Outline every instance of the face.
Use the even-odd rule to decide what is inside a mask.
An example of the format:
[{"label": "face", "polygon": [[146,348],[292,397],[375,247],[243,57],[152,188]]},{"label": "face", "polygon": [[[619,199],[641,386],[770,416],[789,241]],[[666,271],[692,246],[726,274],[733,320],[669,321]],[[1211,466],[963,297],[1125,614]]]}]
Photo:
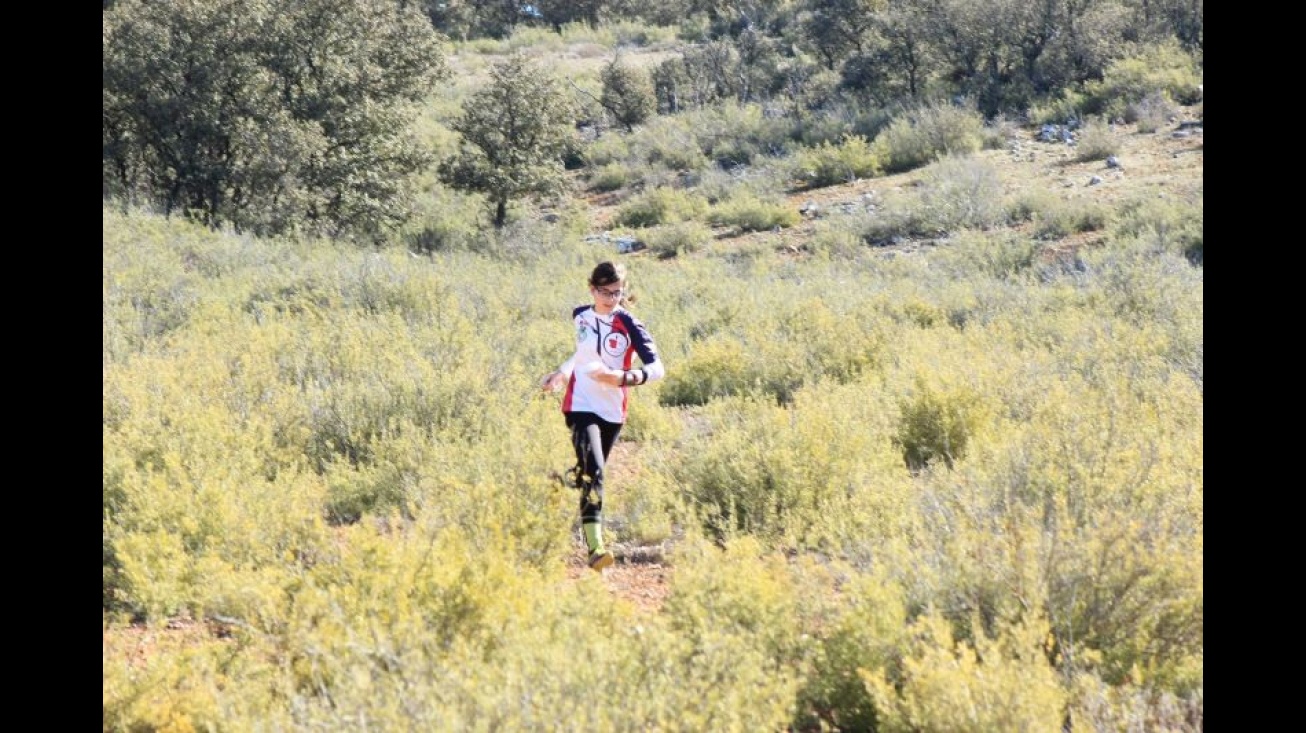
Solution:
[{"label": "face", "polygon": [[608,314],[619,305],[624,294],[624,282],[620,281],[602,286],[591,286],[590,291],[595,303],[595,310],[601,314]]}]

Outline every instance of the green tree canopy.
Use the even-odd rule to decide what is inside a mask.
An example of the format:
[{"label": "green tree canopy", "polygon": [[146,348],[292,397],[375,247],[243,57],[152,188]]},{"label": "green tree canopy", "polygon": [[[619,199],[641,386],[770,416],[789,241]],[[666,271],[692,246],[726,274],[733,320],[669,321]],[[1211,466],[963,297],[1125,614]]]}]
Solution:
[{"label": "green tree canopy", "polygon": [[656,112],[656,100],[652,79],[647,71],[623,62],[617,57],[601,71],[601,80],[603,87],[601,105],[611,114],[615,121],[628,131],[632,131],[634,126],[645,121]]},{"label": "green tree canopy", "polygon": [[154,205],[167,213],[184,212],[211,225],[226,224],[263,235],[296,231],[333,236],[376,238],[407,218],[411,176],[432,162],[408,132],[416,107],[447,73],[437,33],[417,8],[384,0],[181,0],[163,3],[122,0],[103,13],[103,179],[105,196]]},{"label": "green tree canopy", "polygon": [[493,221],[496,229],[505,225],[508,202],[526,195],[546,195],[562,191],[565,184],[563,156],[574,133],[575,101],[555,75],[518,53],[493,66],[489,83],[468,100],[452,126],[462,137],[459,153],[440,164],[441,180],[457,189],[485,194],[493,210]]}]

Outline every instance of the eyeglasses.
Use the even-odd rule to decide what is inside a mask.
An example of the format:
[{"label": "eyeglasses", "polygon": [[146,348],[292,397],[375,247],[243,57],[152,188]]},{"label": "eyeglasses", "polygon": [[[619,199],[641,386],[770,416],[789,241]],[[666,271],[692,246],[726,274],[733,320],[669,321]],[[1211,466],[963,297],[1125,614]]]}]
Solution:
[{"label": "eyeglasses", "polygon": [[603,288],[595,287],[592,289],[598,294],[610,298],[621,298],[624,294],[624,289],[608,290]]}]

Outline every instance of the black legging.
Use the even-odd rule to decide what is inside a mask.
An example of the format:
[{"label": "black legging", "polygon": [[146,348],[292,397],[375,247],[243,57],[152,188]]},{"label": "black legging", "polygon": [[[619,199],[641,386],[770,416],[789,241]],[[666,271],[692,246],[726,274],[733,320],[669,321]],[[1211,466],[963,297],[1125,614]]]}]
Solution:
[{"label": "black legging", "polygon": [[[580,506],[581,524],[600,523],[603,500],[604,472],[603,466],[622,429],[623,424],[609,422],[590,412],[572,412],[565,415],[566,423],[570,428],[576,459],[575,477],[576,487],[580,489]],[[588,428],[591,424],[597,426],[601,442],[602,462],[594,453]]]}]

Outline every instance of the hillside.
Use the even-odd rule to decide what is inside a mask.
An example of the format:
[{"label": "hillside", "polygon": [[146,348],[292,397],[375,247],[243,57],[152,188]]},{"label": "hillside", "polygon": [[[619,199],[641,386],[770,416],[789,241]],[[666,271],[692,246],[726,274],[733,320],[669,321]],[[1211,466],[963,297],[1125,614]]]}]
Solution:
[{"label": "hillside", "polygon": [[[1089,202],[1107,207],[1152,194],[1187,200],[1200,200],[1203,181],[1203,129],[1197,108],[1188,107],[1168,125],[1154,132],[1139,132],[1137,123],[1113,126],[1118,166],[1110,166],[1105,160],[1076,161],[1076,148],[1063,142],[1040,142],[1038,127],[1010,129],[1006,149],[981,150],[973,155],[995,167],[1009,199],[1034,191],[1052,192],[1062,199]],[[921,177],[921,169],[815,189],[792,191],[785,197],[795,210],[809,212],[800,225],[778,231],[740,234],[723,228],[717,231],[718,240],[724,247],[762,244],[774,247],[779,252],[802,253],[804,242],[812,236],[817,220],[867,207],[885,199],[886,195],[916,187]],[[595,233],[609,229],[622,198],[611,194],[587,195]],[[1049,253],[1100,241],[1100,235],[1090,232],[1047,244]],[[886,247],[886,252],[908,250],[930,242],[916,241],[897,247]]]}]

